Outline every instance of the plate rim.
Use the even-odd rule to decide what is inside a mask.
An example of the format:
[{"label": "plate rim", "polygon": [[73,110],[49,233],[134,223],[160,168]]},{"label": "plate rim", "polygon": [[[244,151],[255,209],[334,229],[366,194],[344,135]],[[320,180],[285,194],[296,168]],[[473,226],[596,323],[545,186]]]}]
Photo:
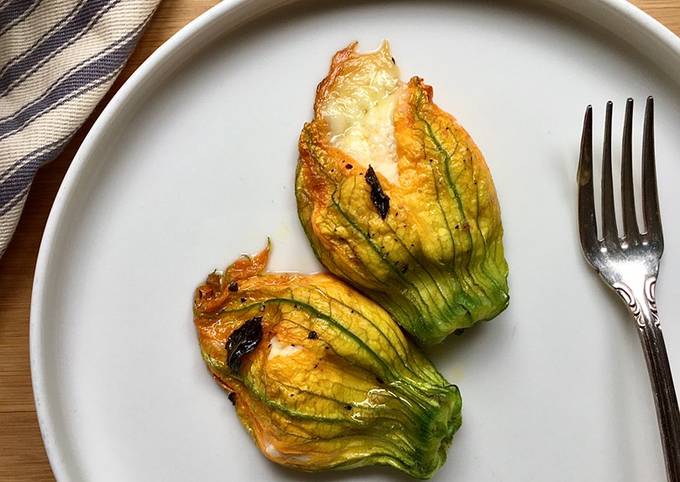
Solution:
[{"label": "plate rim", "polygon": [[[43,346],[41,334],[45,325],[50,322],[44,316],[45,287],[56,238],[69,201],[87,164],[106,132],[108,126],[125,107],[129,98],[168,61],[173,62],[173,56],[180,55],[183,49],[191,49],[191,43],[203,36],[205,43],[196,48],[203,48],[218,36],[227,33],[227,29],[212,36],[208,32],[211,26],[226,16],[238,13],[246,17],[245,24],[267,13],[305,0],[223,0],[184,26],[157,49],[137,68],[114,95],[93,124],[70,164],[59,188],[47,219],[39,248],[34,275],[30,305],[29,338],[30,369],[35,407],[42,440],[53,474],[57,480],[72,480],[63,455],[63,448],[57,444],[54,437],[53,421],[48,410],[50,395],[43,382]],[[593,22],[619,38],[624,39],[622,20],[626,20],[652,41],[664,46],[680,60],[680,37],[647,13],[626,0],[583,0],[577,5],[569,0],[530,0],[530,3],[568,12]],[[649,54],[644,56],[659,66],[660,61],[650,58]],[[602,23],[608,14],[615,14],[607,20],[610,25]],[[243,24],[236,24],[231,28],[235,29]],[[177,65],[184,64],[181,57]]]}]

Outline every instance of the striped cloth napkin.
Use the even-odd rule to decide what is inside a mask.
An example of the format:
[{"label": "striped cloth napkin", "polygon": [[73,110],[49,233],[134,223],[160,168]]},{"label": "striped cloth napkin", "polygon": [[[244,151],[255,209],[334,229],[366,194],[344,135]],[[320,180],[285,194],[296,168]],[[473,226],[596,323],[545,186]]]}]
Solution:
[{"label": "striped cloth napkin", "polygon": [[56,157],[85,120],[118,75],[160,0],[0,0],[0,258],[4,253],[17,224],[33,179],[38,168]]}]

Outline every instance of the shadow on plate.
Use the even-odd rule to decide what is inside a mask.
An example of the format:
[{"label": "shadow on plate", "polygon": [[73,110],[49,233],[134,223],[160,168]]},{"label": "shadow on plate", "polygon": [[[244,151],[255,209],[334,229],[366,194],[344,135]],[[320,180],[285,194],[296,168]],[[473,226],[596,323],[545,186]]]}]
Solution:
[{"label": "shadow on plate", "polygon": [[272,472],[275,476],[275,480],[286,481],[317,482],[341,482],[355,480],[365,480],[369,478],[378,478],[395,482],[413,482],[413,479],[390,467],[377,466],[339,471],[327,471],[311,473],[297,471],[283,467],[273,463],[269,463],[273,468]]}]

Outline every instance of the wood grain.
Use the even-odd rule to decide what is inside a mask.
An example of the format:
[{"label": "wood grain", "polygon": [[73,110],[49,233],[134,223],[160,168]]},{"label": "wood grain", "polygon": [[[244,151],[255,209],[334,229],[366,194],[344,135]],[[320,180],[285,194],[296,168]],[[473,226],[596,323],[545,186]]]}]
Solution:
[{"label": "wood grain", "polygon": [[[37,252],[45,223],[55,195],[68,166],[92,123],[111,96],[138,66],[160,45],[184,25],[218,2],[217,0],[164,0],[146,30],[137,48],[112,89],[79,132],[55,161],[41,169],[37,175],[16,233],[0,263],[0,481],[43,481],[54,480],[41,441],[33,401],[30,377],[28,347],[28,325],[31,290]],[[680,36],[680,0],[634,0],[633,3],[655,17]]]}]

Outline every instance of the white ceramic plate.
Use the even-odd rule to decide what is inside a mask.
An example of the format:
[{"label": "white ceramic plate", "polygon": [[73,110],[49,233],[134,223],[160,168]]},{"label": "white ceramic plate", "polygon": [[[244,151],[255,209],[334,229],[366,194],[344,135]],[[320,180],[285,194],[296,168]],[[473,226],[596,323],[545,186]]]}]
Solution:
[{"label": "white ceramic plate", "polygon": [[675,209],[680,203],[680,39],[622,0],[580,0],[521,7],[481,2],[372,2],[282,6],[285,2],[225,1],[181,31],[142,66],[113,99],[90,132],[66,176],[49,219],[38,260],[31,315],[31,359],[36,402],[44,440],[55,474],[63,481],[400,480],[398,472],[383,468],[308,476],[267,463],[241,427],[223,391],[213,382],[200,358],[191,317],[192,289],[214,268],[223,267],[241,253],[259,250],[269,235],[274,241],[273,269],[311,271],[319,268],[297,222],[292,186],[299,129],[310,116],[314,90],[335,51],[356,38],[366,50],[388,37],[404,77],[418,74],[435,88],[435,101],[458,117],[484,151],[501,197],[513,296],[509,309],[498,318],[429,352],[446,377],[460,386],[464,400],[464,425],[456,436],[446,464],[434,479],[442,481],[648,481],[664,479],[660,445],[647,375],[634,330],[624,311],[581,260],[575,221],[575,170],[584,106],[594,103],[599,127],[606,99],[616,101],[616,136],[620,136],[622,105],[628,95],[638,100],[635,125],[639,139],[642,101],[650,93],[657,98],[658,168],[667,247],[657,294],[672,362],[680,378],[680,214]]}]

